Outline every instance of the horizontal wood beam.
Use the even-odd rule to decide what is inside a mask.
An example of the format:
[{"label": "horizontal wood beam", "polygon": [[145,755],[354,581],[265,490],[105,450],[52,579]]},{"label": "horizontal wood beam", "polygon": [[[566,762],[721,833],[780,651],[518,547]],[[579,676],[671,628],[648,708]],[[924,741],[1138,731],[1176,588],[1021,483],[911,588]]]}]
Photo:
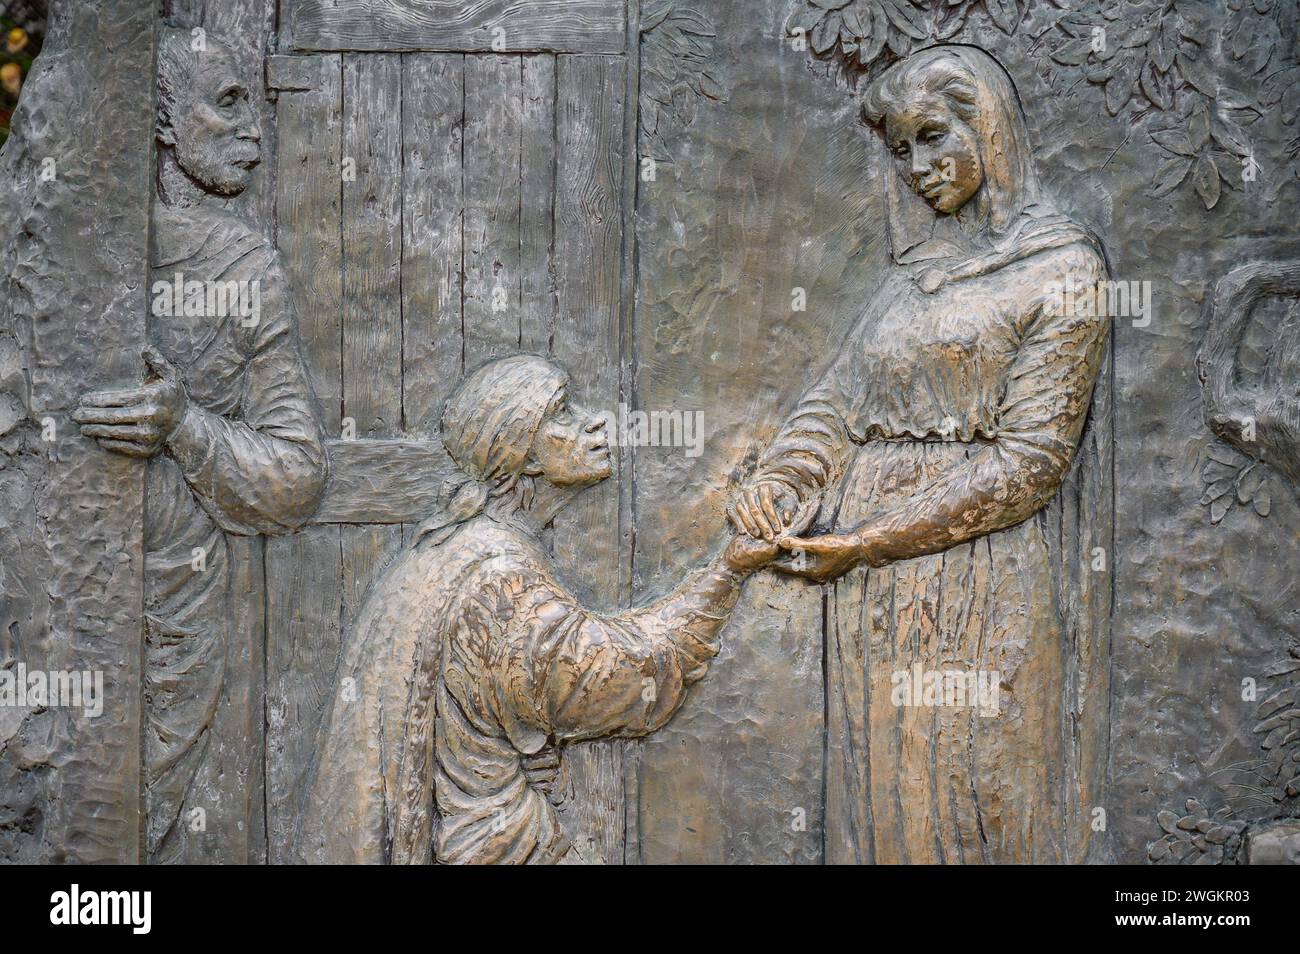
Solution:
[{"label": "horizontal wood beam", "polygon": [[566,53],[622,53],[626,45],[626,0],[288,0],[291,49],[302,51],[341,51],[396,52],[433,51],[493,53],[543,51]]},{"label": "horizontal wood beam", "polygon": [[356,439],[329,441],[330,484],[313,522],[319,524],[392,524],[421,522],[435,511],[445,479],[454,472],[451,462],[440,443],[428,441]]}]

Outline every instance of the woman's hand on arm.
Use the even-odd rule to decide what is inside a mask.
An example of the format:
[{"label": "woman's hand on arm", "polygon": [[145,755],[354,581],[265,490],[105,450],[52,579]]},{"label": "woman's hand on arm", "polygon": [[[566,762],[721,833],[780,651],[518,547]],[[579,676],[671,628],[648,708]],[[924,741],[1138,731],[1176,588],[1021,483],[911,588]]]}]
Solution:
[{"label": "woman's hand on arm", "polygon": [[807,537],[783,536],[776,543],[789,554],[788,558],[774,562],[774,568],[791,575],[799,576],[818,582],[827,582],[840,576],[862,563],[878,567],[890,562],[886,554],[885,542],[879,533],[869,525],[864,525],[851,531]]}]

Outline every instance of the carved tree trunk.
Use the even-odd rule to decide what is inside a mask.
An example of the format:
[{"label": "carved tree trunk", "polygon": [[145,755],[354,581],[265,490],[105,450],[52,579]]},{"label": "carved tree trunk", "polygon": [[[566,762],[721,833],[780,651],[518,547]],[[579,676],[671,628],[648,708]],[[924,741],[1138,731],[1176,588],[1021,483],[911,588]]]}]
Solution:
[{"label": "carved tree trunk", "polygon": [[147,248],[153,120],[154,9],[135,0],[55,0],[45,47],[26,86],[0,166],[0,259],[7,282],[0,308],[0,455],[6,504],[0,534],[0,563],[5,581],[0,606],[0,668],[103,672],[103,713],[93,718],[83,708],[30,706],[0,710],[0,860],[134,863],[139,859],[143,465],[106,452],[82,437],[68,416],[83,390],[140,381],[146,320]]}]

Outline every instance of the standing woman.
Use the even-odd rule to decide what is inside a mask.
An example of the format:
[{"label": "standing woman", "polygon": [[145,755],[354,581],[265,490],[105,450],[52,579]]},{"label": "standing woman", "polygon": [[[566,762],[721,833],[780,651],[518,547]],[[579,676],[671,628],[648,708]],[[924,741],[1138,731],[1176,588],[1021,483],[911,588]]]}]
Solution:
[{"label": "standing woman", "polygon": [[[793,551],[785,570],[834,585],[827,608],[827,862],[1053,862],[1083,859],[1094,824],[1104,763],[1109,584],[1105,568],[1109,547],[1108,404],[1089,417],[1090,402],[1105,361],[1108,320],[1090,299],[1078,311],[1062,303],[1107,276],[1097,240],[1042,199],[1021,106],[1011,78],[990,55],[971,46],[943,45],[915,53],[880,76],[865,94],[864,113],[888,147],[885,188],[894,268],[861,315],[835,360],[783,425],[736,504],[733,518],[744,531]],[[982,700],[922,697],[915,675],[951,671],[998,691]],[[828,534],[796,536],[816,510]]]}]

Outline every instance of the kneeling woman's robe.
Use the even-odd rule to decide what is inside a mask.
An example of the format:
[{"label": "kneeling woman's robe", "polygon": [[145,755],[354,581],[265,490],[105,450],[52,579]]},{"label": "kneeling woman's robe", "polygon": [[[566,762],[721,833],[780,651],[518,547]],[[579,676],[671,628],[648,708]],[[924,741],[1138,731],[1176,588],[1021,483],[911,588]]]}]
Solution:
[{"label": "kneeling woman's robe", "polygon": [[326,715],[295,838],[302,861],[344,863],[544,863],[580,861],[544,791],[529,780],[525,762],[559,743],[602,737],[635,737],[666,724],[719,649],[717,635],[738,594],[740,577],[722,568],[698,570],[672,595],[647,607],[609,618],[587,611],[555,578],[545,551],[525,527],[480,515],[439,545],[428,538],[405,553],[372,588],[345,643],[333,702]]}]

